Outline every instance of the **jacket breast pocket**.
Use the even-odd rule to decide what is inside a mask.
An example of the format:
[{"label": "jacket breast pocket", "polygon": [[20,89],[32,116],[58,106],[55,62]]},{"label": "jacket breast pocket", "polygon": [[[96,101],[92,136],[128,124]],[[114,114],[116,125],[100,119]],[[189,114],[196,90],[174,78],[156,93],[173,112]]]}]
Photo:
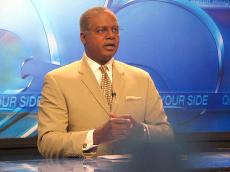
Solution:
[{"label": "jacket breast pocket", "polygon": [[145,113],[145,103],[143,97],[135,96],[126,96],[125,98],[124,105],[123,103],[121,107],[120,105],[119,112],[122,114],[128,114],[132,115],[135,119],[139,121],[143,121]]}]

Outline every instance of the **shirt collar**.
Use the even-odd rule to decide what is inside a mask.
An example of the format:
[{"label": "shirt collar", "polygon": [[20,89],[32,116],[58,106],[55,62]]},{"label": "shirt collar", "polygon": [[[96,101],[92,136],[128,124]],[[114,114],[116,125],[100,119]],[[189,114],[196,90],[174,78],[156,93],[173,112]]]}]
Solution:
[{"label": "shirt collar", "polygon": [[[95,71],[99,70],[99,67],[102,66],[87,56],[85,52],[84,54],[84,58],[85,56],[86,60],[93,72],[97,72]],[[113,71],[112,70],[112,66],[114,59],[114,57],[113,57],[105,64],[108,68],[109,72]]]}]

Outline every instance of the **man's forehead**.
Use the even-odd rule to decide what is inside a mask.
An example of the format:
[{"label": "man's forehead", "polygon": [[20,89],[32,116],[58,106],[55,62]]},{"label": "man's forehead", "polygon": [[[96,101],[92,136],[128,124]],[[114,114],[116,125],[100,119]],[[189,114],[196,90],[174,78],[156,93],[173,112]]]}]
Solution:
[{"label": "man's forehead", "polygon": [[[91,16],[89,19],[89,24],[97,27],[98,26],[102,27],[106,26],[104,27],[109,26],[118,26],[117,18],[113,15],[110,15],[110,16],[108,14],[107,16],[106,15],[93,15],[95,16]],[[111,16],[111,18],[108,19],[108,18],[104,18],[105,16],[107,17],[108,16],[109,16],[109,17]]]},{"label": "man's forehead", "polygon": [[95,24],[89,25],[93,28],[118,28],[119,27],[117,23],[113,24]]}]

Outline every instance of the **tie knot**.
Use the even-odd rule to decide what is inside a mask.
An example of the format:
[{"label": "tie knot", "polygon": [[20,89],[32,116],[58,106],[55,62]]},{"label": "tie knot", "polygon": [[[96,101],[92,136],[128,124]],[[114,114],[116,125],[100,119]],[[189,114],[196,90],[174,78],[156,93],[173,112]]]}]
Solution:
[{"label": "tie knot", "polygon": [[105,65],[101,65],[99,69],[100,69],[102,73],[106,73],[106,72],[108,69],[109,68]]}]

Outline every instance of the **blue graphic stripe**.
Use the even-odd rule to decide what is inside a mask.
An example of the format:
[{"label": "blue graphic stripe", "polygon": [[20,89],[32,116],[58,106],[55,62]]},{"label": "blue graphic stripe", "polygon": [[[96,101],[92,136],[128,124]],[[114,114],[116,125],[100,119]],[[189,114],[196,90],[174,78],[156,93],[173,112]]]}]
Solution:
[{"label": "blue graphic stripe", "polygon": [[57,43],[56,39],[51,27],[48,19],[43,9],[40,1],[35,0],[31,0],[31,2],[37,12],[43,26],[45,34],[46,34],[47,40],[49,47],[50,55],[51,59],[51,63],[53,64],[60,65],[60,59],[58,50]]}]

